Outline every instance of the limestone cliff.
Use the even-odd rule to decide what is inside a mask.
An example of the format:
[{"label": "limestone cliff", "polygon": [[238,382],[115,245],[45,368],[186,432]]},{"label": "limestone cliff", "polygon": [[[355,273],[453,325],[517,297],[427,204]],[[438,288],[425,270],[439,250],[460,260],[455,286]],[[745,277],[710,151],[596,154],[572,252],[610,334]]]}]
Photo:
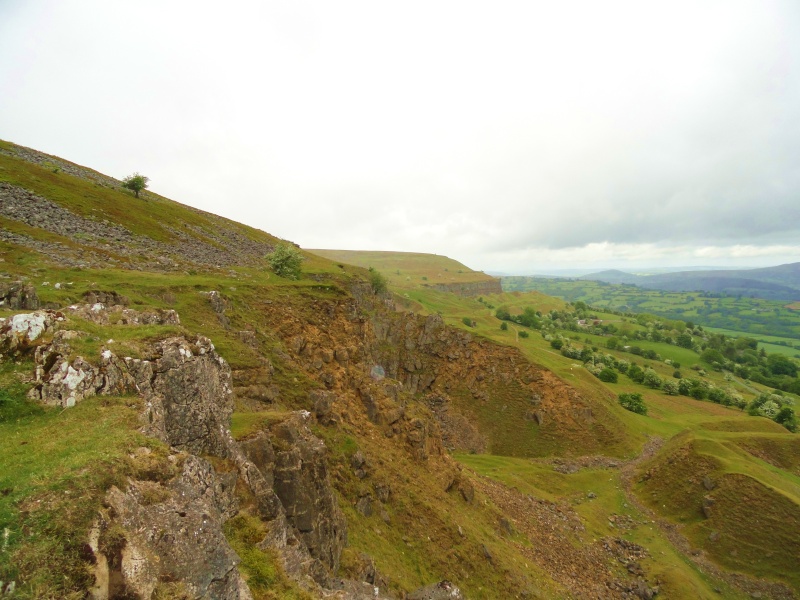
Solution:
[{"label": "limestone cliff", "polygon": [[485,280],[470,282],[444,283],[437,283],[425,285],[424,287],[429,287],[438,291],[452,293],[464,297],[472,297],[502,293],[501,281],[497,277]]}]

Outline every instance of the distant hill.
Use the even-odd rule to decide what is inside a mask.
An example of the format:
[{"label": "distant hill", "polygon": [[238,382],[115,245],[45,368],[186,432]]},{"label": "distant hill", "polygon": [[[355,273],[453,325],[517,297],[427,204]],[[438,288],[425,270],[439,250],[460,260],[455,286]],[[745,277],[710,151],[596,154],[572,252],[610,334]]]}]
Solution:
[{"label": "distant hill", "polygon": [[741,270],[688,271],[642,276],[615,270],[610,270],[584,276],[579,279],[619,284],[633,284],[644,288],[668,291],[700,291],[748,296],[774,300],[797,301],[800,297],[800,262],[771,267]]},{"label": "distant hill", "polygon": [[374,268],[386,276],[393,287],[404,289],[427,287],[453,292],[463,296],[487,295],[502,292],[500,280],[480,271],[475,271],[457,261],[447,257],[435,254],[385,251],[369,251],[311,249],[309,252],[333,261],[365,268]]}]

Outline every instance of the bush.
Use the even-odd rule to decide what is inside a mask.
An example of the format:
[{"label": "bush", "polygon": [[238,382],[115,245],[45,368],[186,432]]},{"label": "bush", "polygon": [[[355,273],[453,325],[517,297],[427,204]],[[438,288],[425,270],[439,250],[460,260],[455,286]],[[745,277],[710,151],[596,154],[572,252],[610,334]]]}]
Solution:
[{"label": "bush", "polygon": [[631,393],[629,394],[618,394],[618,400],[621,406],[627,410],[638,414],[645,415],[647,414],[647,408],[640,393]]},{"label": "bush", "polygon": [[290,279],[298,279],[301,272],[301,262],[306,259],[299,250],[292,245],[286,243],[282,243],[277,245],[271,254],[266,257],[270,267],[276,275]]},{"label": "bush", "polygon": [[377,294],[385,293],[388,288],[388,281],[386,277],[372,267],[369,267],[369,276],[370,284],[374,293]]},{"label": "bush", "polygon": [[654,370],[649,368],[646,368],[643,373],[642,383],[648,387],[655,389],[659,389],[662,384],[662,380]]},{"label": "bush", "polygon": [[783,406],[778,412],[774,419],[776,423],[780,424],[790,431],[795,432],[797,431],[797,420],[793,409],[788,406]]},{"label": "bush", "polygon": [[618,374],[613,370],[607,367],[601,370],[597,376],[600,380],[605,382],[612,383],[618,383]]},{"label": "bush", "polygon": [[474,323],[472,319],[468,317],[463,317],[462,319],[462,323],[469,327],[473,327],[474,325]]},{"label": "bush", "polygon": [[507,331],[508,329],[508,325],[506,322],[502,322],[500,326],[500,329],[503,331]]},{"label": "bush", "polygon": [[679,395],[680,391],[678,382],[673,380],[665,380],[663,383],[662,388],[665,393],[669,395]]},{"label": "bush", "polygon": [[550,344],[553,349],[560,350],[563,346],[563,340],[559,338],[554,338],[550,343]]},{"label": "bush", "polygon": [[627,374],[629,378],[633,381],[637,383],[642,383],[644,379],[644,371],[638,365],[632,364],[628,369]]},{"label": "bush", "polygon": [[519,337],[523,338],[527,338],[529,337],[529,333],[527,331],[523,330],[522,330],[520,331],[519,332]]},{"label": "bush", "polygon": [[725,391],[719,388],[711,388],[708,392],[708,399],[714,403],[726,405],[730,405],[730,399]]}]

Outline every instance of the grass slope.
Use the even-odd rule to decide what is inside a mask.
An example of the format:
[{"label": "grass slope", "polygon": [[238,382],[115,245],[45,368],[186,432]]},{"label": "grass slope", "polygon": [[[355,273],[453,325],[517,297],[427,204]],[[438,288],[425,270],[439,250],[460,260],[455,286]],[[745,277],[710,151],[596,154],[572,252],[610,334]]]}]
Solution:
[{"label": "grass slope", "polygon": [[332,250],[314,249],[308,251],[333,261],[368,268],[373,267],[384,275],[393,289],[400,290],[414,289],[425,285],[440,284],[451,284],[481,282],[492,282],[494,278],[482,272],[475,271],[449,257],[433,254],[403,252]]}]

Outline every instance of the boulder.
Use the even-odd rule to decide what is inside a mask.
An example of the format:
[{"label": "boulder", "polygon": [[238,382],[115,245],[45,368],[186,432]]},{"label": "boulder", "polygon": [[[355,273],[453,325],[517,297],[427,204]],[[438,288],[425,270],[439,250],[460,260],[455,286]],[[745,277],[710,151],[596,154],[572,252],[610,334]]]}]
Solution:
[{"label": "boulder", "polygon": [[41,304],[33,284],[18,281],[10,283],[0,283],[0,308],[18,310],[35,310],[40,308]]},{"label": "boulder", "polygon": [[62,313],[50,310],[41,310],[30,313],[16,314],[4,319],[0,319],[0,352],[5,353],[19,354],[29,350],[37,345],[44,334],[53,330],[57,324],[65,320]]}]

